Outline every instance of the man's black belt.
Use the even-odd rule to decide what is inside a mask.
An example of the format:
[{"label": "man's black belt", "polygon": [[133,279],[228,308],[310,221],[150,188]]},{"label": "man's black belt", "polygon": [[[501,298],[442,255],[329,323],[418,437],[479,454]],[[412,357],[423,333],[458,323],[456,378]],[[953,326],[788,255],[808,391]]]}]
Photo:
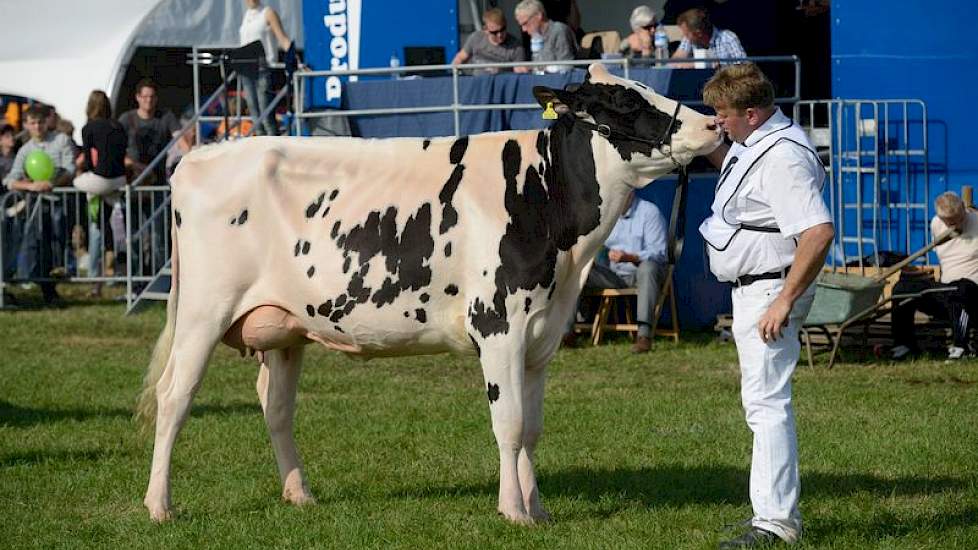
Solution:
[{"label": "man's black belt", "polygon": [[790,266],[787,266],[782,270],[758,274],[750,274],[741,276],[737,278],[734,284],[737,287],[741,287],[749,285],[761,280],[779,279],[786,278],[790,270]]}]

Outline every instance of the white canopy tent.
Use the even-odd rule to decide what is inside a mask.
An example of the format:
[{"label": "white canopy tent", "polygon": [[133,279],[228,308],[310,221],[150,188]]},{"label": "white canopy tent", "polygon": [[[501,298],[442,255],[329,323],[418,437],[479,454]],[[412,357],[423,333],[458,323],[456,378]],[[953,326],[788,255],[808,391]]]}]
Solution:
[{"label": "white canopy tent", "polygon": [[[0,94],[21,96],[53,105],[62,116],[75,124],[77,138],[86,120],[85,109],[88,93],[94,89],[106,90],[115,105],[119,93],[130,93],[119,89],[133,51],[140,46],[173,47],[234,47],[238,45],[238,28],[246,7],[244,0],[34,0],[27,2],[16,0],[0,0],[0,21],[4,22],[5,45],[0,50]],[[300,48],[302,43],[302,0],[265,0],[262,4],[274,7],[282,19],[284,28]]]}]

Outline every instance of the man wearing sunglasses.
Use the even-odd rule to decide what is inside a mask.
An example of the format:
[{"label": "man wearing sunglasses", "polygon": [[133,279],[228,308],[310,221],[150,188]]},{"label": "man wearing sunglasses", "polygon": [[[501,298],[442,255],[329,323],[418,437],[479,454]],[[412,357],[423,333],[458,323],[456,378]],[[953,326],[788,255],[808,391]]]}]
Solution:
[{"label": "man wearing sunglasses", "polygon": [[[469,63],[477,64],[486,63],[505,63],[525,61],[525,51],[519,41],[507,32],[507,26],[505,16],[500,8],[492,8],[485,11],[482,16],[483,28],[481,32],[476,32],[469,36],[463,47],[452,60],[453,65]],[[499,72],[498,68],[474,69],[474,74],[483,74]]]}]

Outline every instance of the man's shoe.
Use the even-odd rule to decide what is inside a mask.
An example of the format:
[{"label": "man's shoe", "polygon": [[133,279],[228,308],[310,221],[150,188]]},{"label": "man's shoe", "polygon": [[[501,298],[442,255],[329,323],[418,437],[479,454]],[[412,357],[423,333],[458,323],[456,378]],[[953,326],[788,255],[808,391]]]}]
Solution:
[{"label": "man's shoe", "polygon": [[720,550],[726,550],[746,548],[760,548],[769,547],[774,545],[781,541],[779,537],[771,532],[755,526],[751,526],[744,534],[736,538],[720,542],[719,547]]},{"label": "man's shoe", "polygon": [[956,346],[949,346],[948,351],[948,360],[956,360],[960,359],[964,356],[966,351],[965,348]]},{"label": "man's shoe", "polygon": [[891,350],[891,358],[894,360],[901,360],[907,357],[911,353],[911,349],[905,345],[896,345]]},{"label": "man's shoe", "polygon": [[631,348],[631,352],[636,354],[641,353],[645,353],[650,351],[652,345],[651,338],[642,336],[638,336]]}]

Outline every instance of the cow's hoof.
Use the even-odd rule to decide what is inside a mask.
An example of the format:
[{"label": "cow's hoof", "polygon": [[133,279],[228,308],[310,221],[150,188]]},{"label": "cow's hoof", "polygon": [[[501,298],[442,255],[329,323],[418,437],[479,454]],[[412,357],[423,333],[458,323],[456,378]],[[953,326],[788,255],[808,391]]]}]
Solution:
[{"label": "cow's hoof", "polygon": [[508,522],[518,525],[530,525],[534,524],[534,518],[522,511],[512,512],[499,509],[498,511]]},{"label": "cow's hoof", "polygon": [[312,494],[306,491],[297,492],[293,491],[287,491],[283,493],[282,497],[284,501],[296,506],[309,506],[314,505],[317,503]]},{"label": "cow's hoof", "polygon": [[173,518],[173,512],[170,508],[162,506],[146,504],[149,511],[151,521],[158,523],[170,522]]}]

